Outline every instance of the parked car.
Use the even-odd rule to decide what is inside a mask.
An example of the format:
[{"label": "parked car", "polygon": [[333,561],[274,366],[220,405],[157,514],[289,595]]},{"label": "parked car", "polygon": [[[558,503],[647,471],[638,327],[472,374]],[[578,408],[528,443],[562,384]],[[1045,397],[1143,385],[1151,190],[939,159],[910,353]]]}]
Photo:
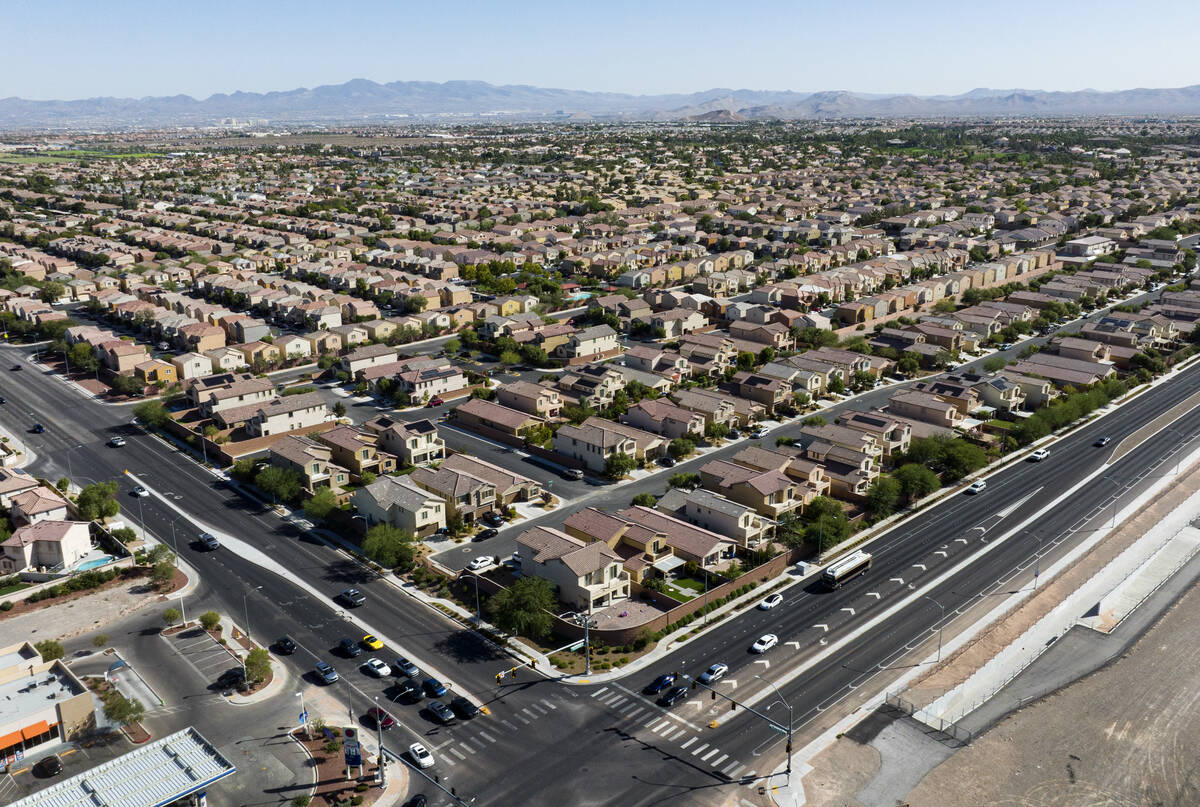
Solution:
[{"label": "parked car", "polygon": [[714,663],[701,674],[698,678],[699,682],[706,684],[712,684],[724,676],[728,671],[728,665],[724,663]]},{"label": "parked car", "polygon": [[500,527],[504,522],[504,518],[499,514],[493,511],[488,513],[481,517],[480,521],[492,527]]},{"label": "parked car", "polygon": [[675,683],[676,677],[674,673],[665,673],[660,675],[646,687],[646,691],[650,694],[657,694],[665,690]]},{"label": "parked car", "polygon": [[318,661],[313,668],[319,680],[325,684],[330,684],[338,681],[339,677],[335,669],[329,663],[322,661]]},{"label": "parked car", "polygon": [[347,605],[353,607],[360,606],[365,603],[365,597],[360,591],[355,588],[346,588],[335,598]]},{"label": "parked car", "polygon": [[974,495],[983,491],[987,486],[986,480],[980,479],[972,483],[966,490],[966,494]]},{"label": "parked car", "polygon": [[784,598],[782,593],[776,592],[763,599],[758,605],[758,610],[770,610],[782,603]]},{"label": "parked car", "polygon": [[464,697],[462,696],[457,696],[451,700],[449,705],[456,715],[465,719],[470,719],[478,715],[481,711],[479,707]]},{"label": "parked car", "polygon": [[763,653],[772,648],[778,643],[778,637],[774,634],[765,634],[753,643],[750,649],[752,653]]},{"label": "parked car", "polygon": [[678,703],[688,699],[690,695],[690,688],[686,686],[676,686],[663,694],[659,699],[659,704],[665,707],[671,707]]},{"label": "parked car", "polygon": [[733,440],[741,439],[742,435],[740,431],[736,429],[730,429],[726,435],[728,439]]},{"label": "parked car", "polygon": [[402,700],[416,703],[424,700],[424,694],[421,685],[413,680],[408,680],[399,685],[393,700]]},{"label": "parked car", "polygon": [[363,666],[369,674],[379,678],[383,678],[391,675],[391,669],[388,665],[377,658],[372,657],[367,660]]},{"label": "parked car", "polygon": [[427,402],[426,407],[435,407],[443,405],[445,401],[439,397],[434,397]]},{"label": "parked car", "polygon": [[492,566],[494,561],[493,557],[489,556],[480,556],[471,561],[466,568],[470,571],[475,572]]},{"label": "parked car", "polygon": [[666,468],[672,468],[677,464],[677,460],[673,457],[668,455],[658,458],[658,464]]},{"label": "parked car", "polygon": [[276,640],[275,645],[276,653],[280,655],[291,655],[296,651],[297,647],[296,643],[289,636],[283,636]]},{"label": "parked car", "polygon": [[343,637],[339,644],[339,648],[342,654],[347,657],[356,657],[361,654],[362,650],[358,643],[354,640],[348,637]]},{"label": "parked car", "polygon": [[416,664],[402,656],[398,656],[393,665],[393,669],[400,675],[410,678],[414,678],[418,676],[420,671]]},{"label": "parked car", "polygon": [[372,724],[383,730],[391,729],[395,724],[395,719],[384,710],[378,707],[371,707],[365,714]]},{"label": "parked car", "polygon": [[584,479],[584,472],[579,469],[568,468],[563,470],[562,475],[565,479],[577,481]]},{"label": "parked car", "polygon": [[1029,460],[1035,462],[1039,462],[1048,457],[1050,453],[1048,449],[1043,448],[1034,451],[1029,456]]},{"label": "parked car", "polygon": [[363,646],[371,650],[379,650],[383,648],[383,642],[375,636],[371,634],[367,634],[362,637],[361,642]]},{"label": "parked car", "polygon": [[483,541],[498,535],[498,530],[494,528],[487,528],[482,530],[474,536],[473,541]]},{"label": "parked car", "polygon": [[416,742],[411,745],[409,749],[410,758],[422,769],[434,766],[434,758],[430,751],[420,742]]},{"label": "parked car", "polygon": [[415,794],[405,805],[405,807],[428,807],[428,802],[427,797],[423,794]]},{"label": "parked car", "polygon": [[225,670],[218,678],[217,681],[218,686],[224,689],[244,689],[246,685],[245,672],[243,668],[239,666]]},{"label": "parked car", "polygon": [[64,766],[59,756],[55,754],[51,755],[40,760],[35,764],[34,769],[35,775],[41,778],[49,778],[62,773]]},{"label": "parked car", "polygon": [[126,439],[120,436],[114,436],[108,440],[108,445],[112,447],[121,447],[126,445]]},{"label": "parked car", "polygon": [[215,550],[221,547],[217,538],[211,534],[206,532],[202,532],[199,537],[200,544],[207,550]]},{"label": "parked car", "polygon": [[432,677],[427,677],[422,683],[424,689],[430,697],[441,697],[447,693],[447,687],[437,679]]},{"label": "parked car", "polygon": [[438,700],[432,700],[427,706],[429,711],[437,721],[443,724],[450,724],[455,718],[455,714],[446,704]]},{"label": "parked car", "polygon": [[1109,444],[1111,440],[1111,438],[1107,436],[1102,436],[1095,441],[1093,445],[1096,447],[1103,447]]}]

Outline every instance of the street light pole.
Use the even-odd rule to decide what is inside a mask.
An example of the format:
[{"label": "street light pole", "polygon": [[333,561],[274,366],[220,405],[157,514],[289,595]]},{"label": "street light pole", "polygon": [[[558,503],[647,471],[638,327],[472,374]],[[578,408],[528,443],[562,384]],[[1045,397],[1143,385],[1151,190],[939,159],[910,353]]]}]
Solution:
[{"label": "street light pole", "polygon": [[186,612],[184,605],[184,595],[180,593],[179,597],[182,622],[185,627],[187,625]]},{"label": "street light pole", "polygon": [[[252,644],[250,633],[248,615],[248,608],[247,599],[250,592],[260,590],[264,587],[260,585],[244,593],[243,599],[245,623],[244,626],[244,632],[248,644]],[[249,653],[249,647],[242,658],[243,662],[243,673],[246,674],[246,659]]]},{"label": "street light pole", "polygon": [[301,710],[302,726],[304,729],[306,738],[310,737],[308,718],[307,712],[305,704],[303,691],[302,690],[295,693],[296,696],[300,697],[301,701]]},{"label": "street light pole", "polygon": [[941,622],[939,622],[938,637],[937,663],[940,663],[942,654],[942,646],[945,612],[945,606],[927,595],[921,595],[926,599],[938,606],[941,610]]},{"label": "street light pole", "polygon": [[376,720],[378,743],[378,768],[380,776],[381,787],[386,788],[386,758],[382,738],[382,711],[379,706],[377,695],[374,699],[376,707]]},{"label": "street light pole", "polygon": [[481,623],[481,615],[479,591],[479,576],[477,572],[473,572],[473,577],[475,590],[476,610],[476,617],[477,623]]},{"label": "street light pole", "polygon": [[774,683],[767,680],[756,674],[754,677],[771,687],[777,695],[782,703],[787,707],[789,713],[789,717],[787,733],[787,765],[786,772],[790,780],[790,775],[792,770],[793,726],[793,706],[787,701]]}]

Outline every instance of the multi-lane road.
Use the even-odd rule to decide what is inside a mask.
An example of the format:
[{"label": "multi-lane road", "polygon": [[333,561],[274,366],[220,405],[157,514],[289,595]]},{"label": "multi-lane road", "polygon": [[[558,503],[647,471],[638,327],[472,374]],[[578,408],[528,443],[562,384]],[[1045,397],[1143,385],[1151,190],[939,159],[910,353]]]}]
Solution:
[{"label": "multi-lane road", "polygon": [[[1132,497],[1151,476],[1170,472],[1173,460],[1200,430],[1200,410],[1194,409],[1112,461],[1124,438],[1200,390],[1200,368],[1138,395],[1115,412],[1054,443],[1046,462],[1017,464],[993,474],[983,495],[951,497],[878,540],[871,549],[876,561],[869,574],[833,594],[804,583],[787,590],[783,606],[727,620],[644,672],[622,682],[566,685],[524,672],[517,682],[497,688],[493,675],[512,661],[455,624],[237,491],[184,455],[130,425],[130,409],[101,405],[27,363],[24,370],[0,381],[7,403],[0,410],[0,421],[13,432],[25,432],[37,421],[48,426],[45,435],[21,434],[38,456],[30,470],[53,479],[70,472],[78,482],[121,479],[125,515],[175,546],[203,576],[219,610],[236,617],[247,607],[256,639],[290,634],[302,647],[290,662],[305,672],[316,658],[331,660],[344,677],[334,691],[358,715],[374,697],[387,698],[395,688],[366,676],[331,650],[343,636],[359,636],[358,618],[390,641],[384,660],[400,649],[490,706],[491,716],[439,729],[414,706],[394,705],[400,723],[388,745],[400,749],[418,734],[436,752],[443,781],[482,804],[717,804],[733,794],[757,802],[756,790],[741,778],[770,772],[783,758],[782,737],[752,717],[728,715],[719,704],[700,698],[666,712],[639,691],[659,671],[697,673],[714,660],[732,666],[724,687],[737,697],[769,705],[763,679],[776,683],[792,706],[800,737],[823,725],[847,693],[882,686],[884,676],[929,650],[933,629],[974,602],[1023,582],[1040,551],[1043,566],[1106,518],[1115,496]],[[270,554],[303,584],[294,584],[232,551],[200,552],[192,543],[206,526],[237,537]],[[329,595],[354,584],[368,594],[367,604],[348,615],[331,605]],[[746,653],[751,640],[770,630],[782,643],[760,659]],[[631,485],[600,493],[592,502],[623,506],[636,491]],[[149,499],[133,499],[126,468],[155,491]],[[103,443],[115,433],[128,437],[125,448],[109,448]],[[1104,471],[1061,502],[1056,499],[1100,469]],[[1105,450],[1090,445],[1101,432],[1114,440]],[[976,558],[943,581],[946,571]],[[6,358],[27,350],[6,348]]]}]

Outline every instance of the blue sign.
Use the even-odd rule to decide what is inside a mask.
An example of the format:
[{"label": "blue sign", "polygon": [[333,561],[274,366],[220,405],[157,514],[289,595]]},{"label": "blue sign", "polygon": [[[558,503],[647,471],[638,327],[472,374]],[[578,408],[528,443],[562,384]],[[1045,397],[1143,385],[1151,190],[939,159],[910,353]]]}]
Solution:
[{"label": "blue sign", "polygon": [[302,724],[307,721],[308,714],[307,711],[302,711],[299,715],[299,720]]},{"label": "blue sign", "polygon": [[361,747],[358,741],[346,740],[344,747],[344,756],[346,765],[352,767],[362,766],[361,751]]}]

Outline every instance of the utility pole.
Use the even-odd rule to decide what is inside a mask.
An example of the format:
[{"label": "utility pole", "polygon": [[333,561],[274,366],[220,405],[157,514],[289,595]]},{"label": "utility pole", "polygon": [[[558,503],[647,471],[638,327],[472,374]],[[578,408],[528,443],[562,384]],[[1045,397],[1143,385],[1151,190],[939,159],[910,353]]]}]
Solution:
[{"label": "utility pole", "polygon": [[376,721],[378,741],[378,768],[380,776],[380,783],[382,788],[386,788],[386,758],[382,738],[382,711],[379,706],[378,697],[374,698],[376,709]]},{"label": "utility pole", "polygon": [[[787,765],[786,772],[790,779],[792,768],[793,736],[793,706],[787,701],[774,683],[762,678],[760,675],[755,675],[756,678],[771,687],[775,692],[779,699],[787,708],[789,713],[789,717],[787,729],[787,743],[786,747],[787,755]],[[767,706],[768,710],[774,703]]]},{"label": "utility pole", "polygon": [[[252,645],[248,616],[248,608],[247,599],[249,594],[253,591],[261,590],[264,586],[260,585],[244,593],[243,599],[245,623],[244,624],[244,630],[247,643]],[[246,658],[248,657],[249,649],[247,649],[246,654],[242,656],[243,664],[243,672],[245,677],[246,669]]]},{"label": "utility pole", "polygon": [[923,597],[938,606],[941,610],[941,622],[939,622],[938,638],[937,663],[940,663],[942,654],[942,644],[944,624],[945,614],[945,607],[940,603],[927,595],[923,595]]}]

